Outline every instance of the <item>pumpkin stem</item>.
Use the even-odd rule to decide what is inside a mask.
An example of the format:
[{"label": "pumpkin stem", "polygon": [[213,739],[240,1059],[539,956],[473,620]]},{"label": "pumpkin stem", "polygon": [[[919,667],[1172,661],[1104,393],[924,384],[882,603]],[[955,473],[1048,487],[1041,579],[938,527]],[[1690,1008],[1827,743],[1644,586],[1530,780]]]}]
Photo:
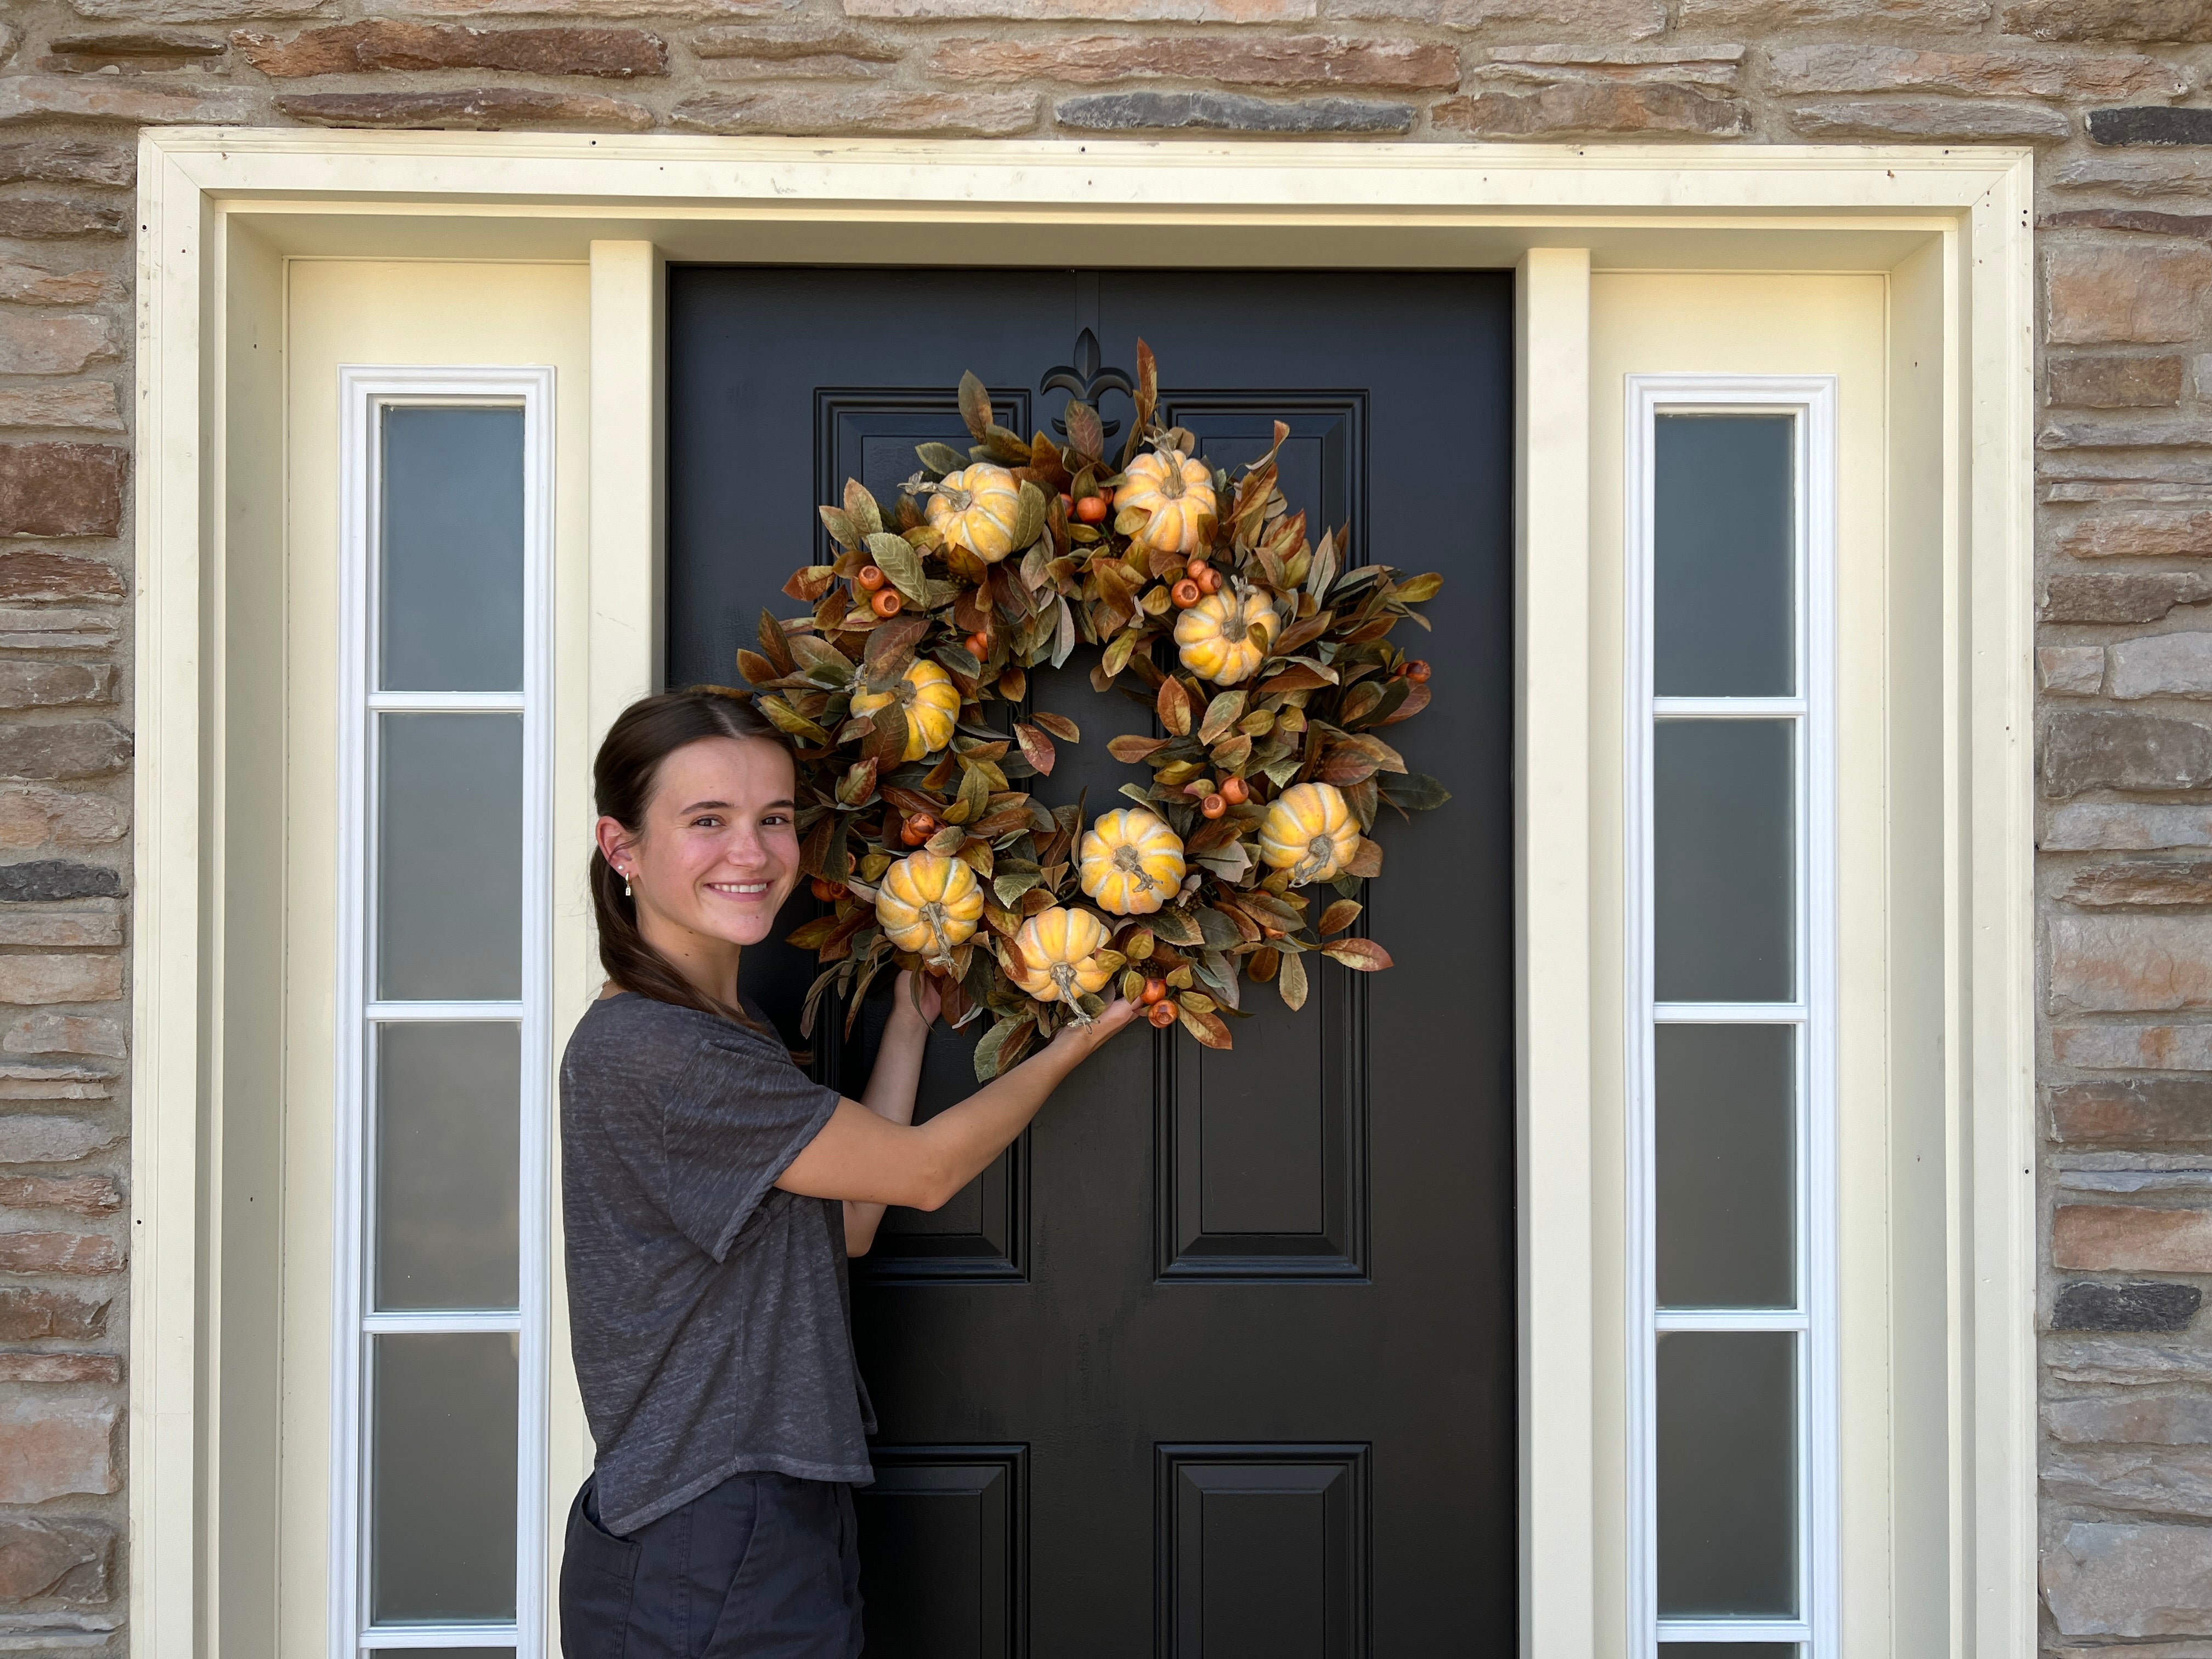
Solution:
[{"label": "pumpkin stem", "polygon": [[1066,1003],[1079,1023],[1086,1026],[1094,1022],[1080,1005],[1075,988],[1075,969],[1073,964],[1066,963],[1054,963],[1050,969],[1050,975],[1059,992],[1060,1000]]},{"label": "pumpkin stem", "polygon": [[1114,863],[1116,867],[1134,878],[1147,891],[1164,892],[1164,889],[1144,867],[1141,857],[1134,848],[1125,844],[1115,849]]},{"label": "pumpkin stem", "polygon": [[952,965],[951,945],[947,938],[945,924],[946,918],[941,902],[928,902],[922,908],[922,917],[929,928],[936,946],[935,951],[927,960],[949,969]]}]

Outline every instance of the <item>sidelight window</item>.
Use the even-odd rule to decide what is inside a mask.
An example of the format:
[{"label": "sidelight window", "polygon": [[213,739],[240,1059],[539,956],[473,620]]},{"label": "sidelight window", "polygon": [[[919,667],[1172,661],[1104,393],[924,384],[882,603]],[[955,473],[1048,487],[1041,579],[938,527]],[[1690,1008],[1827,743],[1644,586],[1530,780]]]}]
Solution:
[{"label": "sidelight window", "polygon": [[1637,375],[1628,384],[1628,1079],[1632,1651],[1658,1659],[1834,1659],[1834,1044],[1832,683],[1834,382],[1830,377],[1728,379]]},{"label": "sidelight window", "polygon": [[337,1249],[331,1656],[351,1659],[385,1650],[500,1656],[542,1653],[546,1262],[548,611],[550,370],[346,369],[342,372],[343,581],[339,675],[341,813]]}]

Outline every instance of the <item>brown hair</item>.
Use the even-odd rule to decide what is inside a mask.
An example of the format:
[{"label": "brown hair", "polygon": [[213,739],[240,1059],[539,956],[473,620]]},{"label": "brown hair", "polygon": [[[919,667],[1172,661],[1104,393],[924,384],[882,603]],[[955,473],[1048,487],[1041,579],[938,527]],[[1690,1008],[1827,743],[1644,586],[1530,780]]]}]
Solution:
[{"label": "brown hair", "polygon": [[[718,738],[763,739],[789,752],[785,738],[746,697],[715,688],[696,687],[650,696],[629,705],[613,723],[597,753],[593,769],[595,800],[599,815],[614,819],[634,835],[639,832],[662,764],[671,753],[698,740]],[[627,884],[595,845],[590,861],[589,878],[603,968],[612,984],[642,996],[712,1014],[754,1030],[763,1029],[741,1010],[700,990],[644,938],[638,926],[635,900],[626,893]]]}]

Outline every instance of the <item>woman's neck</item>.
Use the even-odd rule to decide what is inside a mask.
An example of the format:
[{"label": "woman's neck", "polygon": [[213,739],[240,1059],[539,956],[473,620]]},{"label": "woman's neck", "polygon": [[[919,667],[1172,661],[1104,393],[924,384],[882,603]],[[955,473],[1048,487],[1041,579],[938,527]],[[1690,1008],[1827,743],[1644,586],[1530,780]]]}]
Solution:
[{"label": "woman's neck", "polygon": [[733,1006],[737,1004],[741,946],[736,943],[684,927],[641,907],[637,916],[640,933],[684,979],[712,1000]]}]

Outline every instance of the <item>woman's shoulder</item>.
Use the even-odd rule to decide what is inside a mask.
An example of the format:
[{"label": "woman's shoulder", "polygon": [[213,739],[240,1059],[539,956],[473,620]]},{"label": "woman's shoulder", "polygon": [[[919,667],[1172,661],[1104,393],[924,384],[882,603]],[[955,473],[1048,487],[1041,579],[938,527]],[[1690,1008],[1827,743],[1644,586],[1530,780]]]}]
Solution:
[{"label": "woman's shoulder", "polygon": [[786,1051],[763,1036],[706,1012],[625,991],[594,1000],[575,1028],[568,1046],[563,1070],[616,1066],[629,1073],[679,1074],[702,1054],[719,1050],[749,1054],[758,1048],[782,1057]]}]

